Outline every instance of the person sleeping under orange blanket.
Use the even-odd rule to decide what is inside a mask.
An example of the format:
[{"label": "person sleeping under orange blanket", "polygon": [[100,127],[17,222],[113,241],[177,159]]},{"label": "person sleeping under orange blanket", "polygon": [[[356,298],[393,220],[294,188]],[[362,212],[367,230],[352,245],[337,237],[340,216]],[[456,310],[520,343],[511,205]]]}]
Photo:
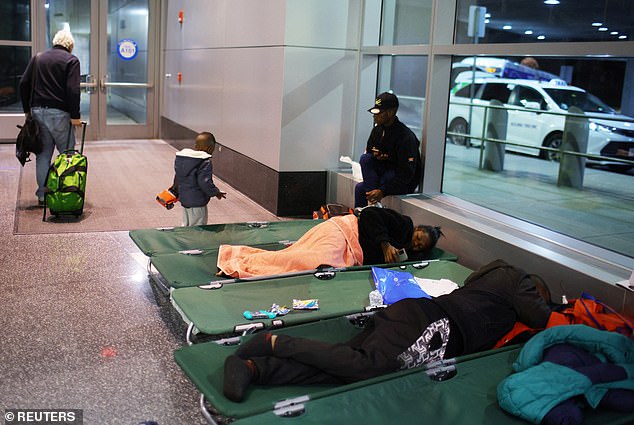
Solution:
[{"label": "person sleeping under orange blanket", "polygon": [[335,216],[310,229],[295,243],[280,251],[269,251],[248,246],[220,245],[217,265],[219,270],[218,274],[236,278],[271,275],[299,271],[312,270],[324,265],[338,268],[359,265],[394,263],[399,261],[399,250],[404,249],[410,260],[423,259],[426,253],[434,247],[442,233],[439,227],[424,225],[414,226],[411,218],[391,209],[383,208],[370,207],[362,209],[358,218],[354,215]]}]

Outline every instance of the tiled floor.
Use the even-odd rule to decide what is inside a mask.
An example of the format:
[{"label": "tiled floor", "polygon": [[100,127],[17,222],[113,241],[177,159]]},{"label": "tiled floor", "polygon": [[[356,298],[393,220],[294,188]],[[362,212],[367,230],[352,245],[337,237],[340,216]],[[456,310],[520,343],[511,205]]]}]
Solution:
[{"label": "tiled floor", "polygon": [[[166,298],[149,284],[144,259],[125,231],[78,233],[14,234],[14,219],[20,168],[14,154],[14,145],[0,145],[0,210],[0,236],[2,240],[0,251],[0,411],[12,408],[83,408],[85,424],[133,424],[152,419],[160,424],[205,424],[199,412],[197,392],[173,361],[172,352],[184,343],[184,324],[173,311]],[[211,222],[236,222],[235,205],[217,203]],[[272,215],[246,198],[240,201],[241,214],[266,220]]]}]

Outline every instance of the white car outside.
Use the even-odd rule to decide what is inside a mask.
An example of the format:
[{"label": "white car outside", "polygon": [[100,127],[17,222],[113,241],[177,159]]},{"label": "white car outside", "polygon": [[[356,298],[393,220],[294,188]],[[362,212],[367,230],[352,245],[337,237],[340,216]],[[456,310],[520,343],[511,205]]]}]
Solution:
[{"label": "white car outside", "polygon": [[[471,144],[479,145],[483,132],[485,108],[494,100],[499,100],[506,109],[508,116],[506,141],[527,146],[506,145],[506,150],[539,156],[546,159],[559,160],[559,153],[540,149],[542,147],[560,148],[567,112],[571,107],[576,106],[589,115],[587,153],[604,157],[634,160],[634,119],[624,115],[620,115],[595,96],[580,88],[555,83],[525,80],[494,78],[476,79],[474,84],[467,82],[458,85],[451,91],[448,118],[448,132],[468,134],[476,138],[471,138]],[[588,159],[587,163],[616,165],[626,168],[630,165],[607,159]],[[448,135],[448,140],[454,143],[463,144],[467,141],[465,137]]]}]

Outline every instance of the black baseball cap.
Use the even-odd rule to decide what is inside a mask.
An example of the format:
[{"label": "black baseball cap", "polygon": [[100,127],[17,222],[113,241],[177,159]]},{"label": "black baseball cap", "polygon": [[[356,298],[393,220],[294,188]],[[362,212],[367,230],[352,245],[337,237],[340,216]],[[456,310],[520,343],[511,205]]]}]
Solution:
[{"label": "black baseball cap", "polygon": [[399,102],[397,96],[392,93],[387,92],[383,92],[376,97],[374,106],[367,111],[373,114],[378,114],[383,111],[386,110],[399,107]]}]

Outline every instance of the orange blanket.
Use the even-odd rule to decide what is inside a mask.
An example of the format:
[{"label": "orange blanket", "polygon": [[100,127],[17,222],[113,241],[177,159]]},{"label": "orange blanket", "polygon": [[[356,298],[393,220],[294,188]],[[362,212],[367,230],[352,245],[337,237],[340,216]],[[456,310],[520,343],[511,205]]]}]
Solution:
[{"label": "orange blanket", "polygon": [[268,251],[247,246],[220,245],[217,266],[225,274],[234,278],[242,278],[256,276],[263,276],[316,269],[319,265],[328,265],[334,267],[344,267],[363,264],[363,254],[358,239],[358,226],[357,219],[353,214],[334,217],[312,228],[307,232],[294,244],[280,251]]}]

